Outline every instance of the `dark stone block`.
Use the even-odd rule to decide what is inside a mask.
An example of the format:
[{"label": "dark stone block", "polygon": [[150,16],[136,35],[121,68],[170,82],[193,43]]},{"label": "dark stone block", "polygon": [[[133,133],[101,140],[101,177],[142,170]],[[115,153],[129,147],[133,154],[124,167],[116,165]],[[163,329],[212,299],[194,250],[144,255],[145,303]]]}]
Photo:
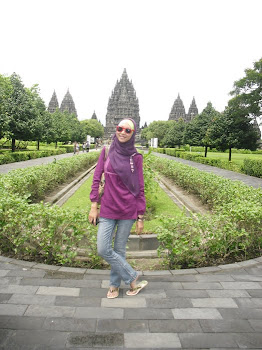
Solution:
[{"label": "dark stone block", "polygon": [[12,294],[0,294],[0,303],[2,303],[6,302],[11,298]]},{"label": "dark stone block", "polygon": [[3,328],[17,330],[41,330],[44,322],[45,318],[40,317],[36,317],[10,316],[0,316],[0,328]]},{"label": "dark stone block", "polygon": [[80,346],[96,347],[110,347],[114,346],[119,347],[124,345],[124,335],[119,333],[111,334],[86,333],[83,333],[79,334],[71,334],[68,339],[68,345],[73,345],[77,347]]}]

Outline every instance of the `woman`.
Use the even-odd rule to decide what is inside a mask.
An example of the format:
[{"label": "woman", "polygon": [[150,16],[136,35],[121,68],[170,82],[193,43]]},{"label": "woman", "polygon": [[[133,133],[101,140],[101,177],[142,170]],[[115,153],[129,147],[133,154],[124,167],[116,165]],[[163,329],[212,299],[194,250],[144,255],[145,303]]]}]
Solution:
[{"label": "woman", "polygon": [[[147,285],[147,281],[143,281],[137,284],[138,274],[126,261],[126,245],[132,226],[136,220],[136,231],[138,234],[142,233],[144,225],[143,218],[146,206],[144,192],[143,165],[142,155],[138,153],[134,145],[135,143],[136,125],[134,120],[128,118],[121,121],[118,125],[107,156],[106,151],[106,147],[102,150],[94,175],[90,199],[92,203],[89,215],[89,223],[96,224],[99,215],[99,223],[97,241],[98,254],[106,260],[111,265],[110,284],[107,297],[112,299],[118,297],[121,280],[130,285],[130,289],[125,293],[130,296],[136,295]],[[104,193],[101,200],[100,214],[98,213],[99,193],[99,184],[103,171],[105,175],[105,182]],[[115,233],[114,246],[112,249],[112,242]]]}]

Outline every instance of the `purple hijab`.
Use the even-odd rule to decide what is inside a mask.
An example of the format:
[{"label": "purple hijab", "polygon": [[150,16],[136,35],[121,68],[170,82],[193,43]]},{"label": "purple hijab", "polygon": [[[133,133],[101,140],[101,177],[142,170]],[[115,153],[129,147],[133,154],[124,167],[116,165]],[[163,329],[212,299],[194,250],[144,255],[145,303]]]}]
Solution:
[{"label": "purple hijab", "polygon": [[[110,162],[113,168],[116,173],[121,179],[124,184],[135,197],[137,197],[139,193],[139,183],[138,172],[136,168],[135,164],[133,160],[133,155],[138,154],[136,149],[134,145],[135,144],[136,124],[134,120],[130,118],[124,118],[132,121],[134,125],[135,130],[131,138],[127,142],[123,143],[119,142],[115,134],[109,150],[109,154]],[[130,164],[133,163],[133,165]]]}]

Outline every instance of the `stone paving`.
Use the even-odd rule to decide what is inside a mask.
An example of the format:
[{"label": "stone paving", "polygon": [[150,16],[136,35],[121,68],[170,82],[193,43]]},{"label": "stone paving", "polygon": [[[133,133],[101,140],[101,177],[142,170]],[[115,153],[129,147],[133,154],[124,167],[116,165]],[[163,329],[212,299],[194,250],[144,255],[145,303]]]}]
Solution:
[{"label": "stone paving", "polygon": [[0,256],[0,350],[24,349],[28,350],[51,349],[90,349],[94,348],[109,349],[237,349],[262,349],[262,258],[255,259],[235,264],[214,267],[171,271],[142,271],[140,278],[150,281],[148,286],[135,297],[126,297],[127,286],[121,285],[120,296],[113,300],[105,298],[108,286],[109,271],[51,266],[12,259]]},{"label": "stone paving", "polygon": [[0,256],[0,350],[30,350],[91,349],[96,348],[112,350],[117,349],[239,349],[262,349],[262,257],[234,264],[194,269],[167,271],[142,271],[140,277],[149,281],[148,286],[135,297],[126,297],[127,286],[122,285],[118,299],[110,300],[106,298],[109,275],[109,271],[52,266],[17,260]]}]

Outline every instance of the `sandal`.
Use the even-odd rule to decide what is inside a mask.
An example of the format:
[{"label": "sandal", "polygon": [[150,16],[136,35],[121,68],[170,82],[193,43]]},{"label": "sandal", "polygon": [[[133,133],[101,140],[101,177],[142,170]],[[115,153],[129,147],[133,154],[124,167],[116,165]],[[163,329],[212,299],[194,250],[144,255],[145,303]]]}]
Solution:
[{"label": "sandal", "polygon": [[114,288],[110,287],[107,294],[107,298],[109,299],[113,299],[118,297],[119,295],[119,288]]},{"label": "sandal", "polygon": [[141,290],[147,286],[148,282],[144,280],[145,281],[142,281],[139,283],[138,284],[135,288],[131,289],[126,292],[126,295],[130,296],[134,296],[138,294]]}]

